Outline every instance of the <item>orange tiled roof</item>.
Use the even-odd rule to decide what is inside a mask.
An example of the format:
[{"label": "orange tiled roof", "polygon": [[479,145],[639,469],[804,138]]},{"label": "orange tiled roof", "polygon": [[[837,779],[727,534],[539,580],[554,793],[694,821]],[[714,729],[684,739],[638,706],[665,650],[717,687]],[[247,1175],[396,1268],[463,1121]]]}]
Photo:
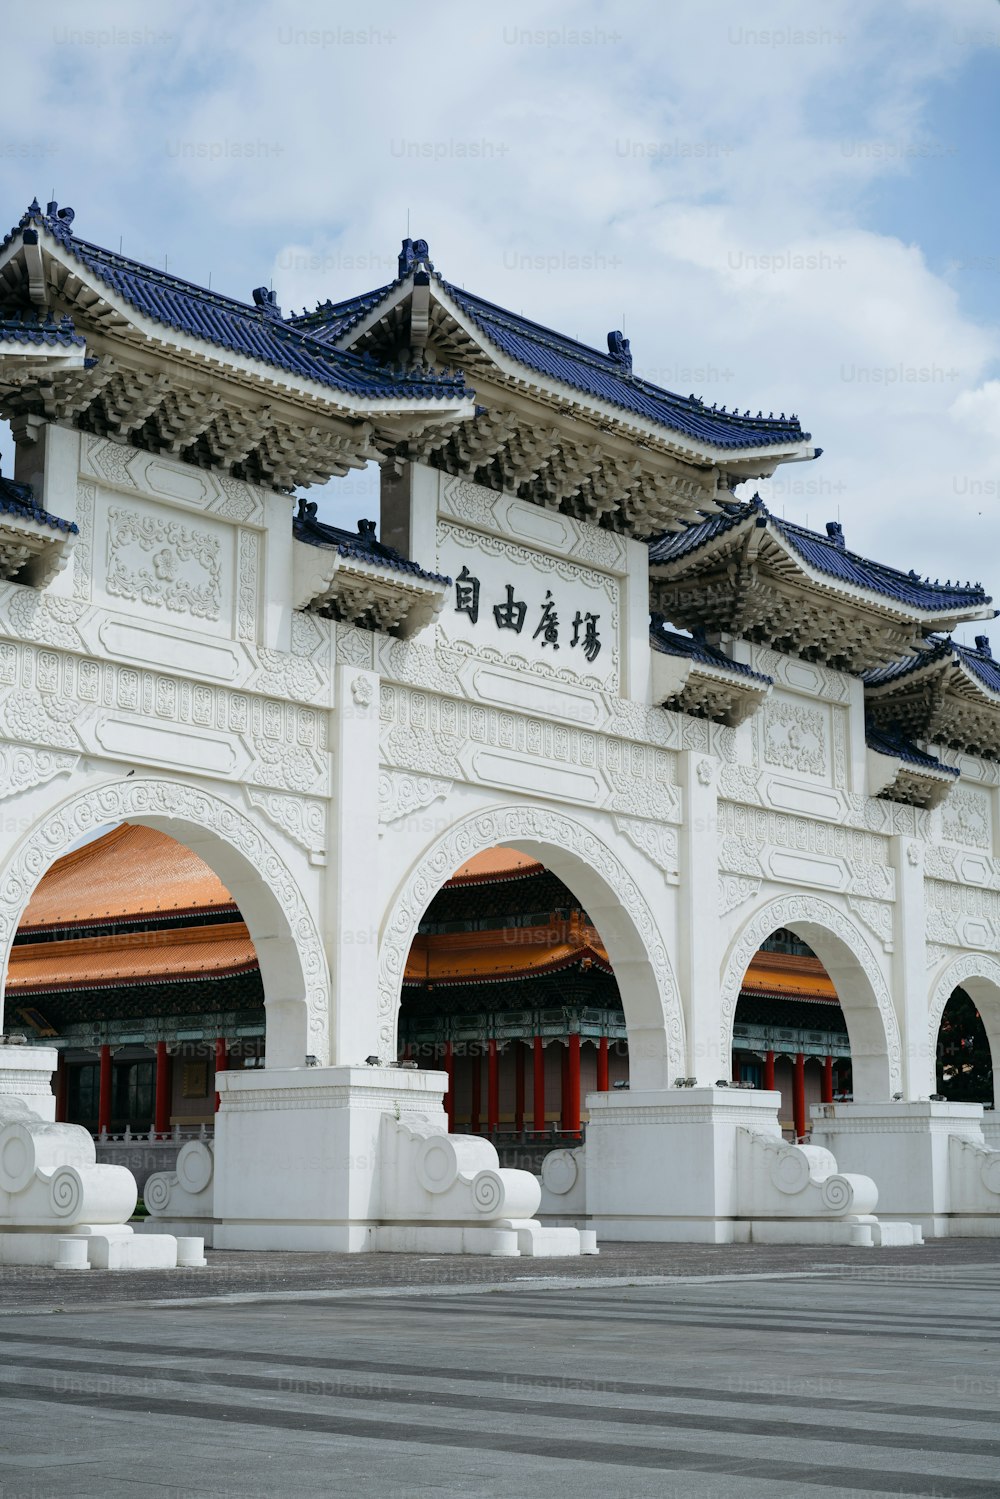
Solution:
[{"label": "orange tiled roof", "polygon": [[487,982],[491,980],[529,977],[563,968],[579,962],[594,963],[611,972],[607,953],[595,929],[574,916],[567,920],[558,920],[545,927],[509,927],[501,929],[416,936],[408,956],[404,976],[404,982],[434,984]]},{"label": "orange tiled roof", "polygon": [[743,990],[749,993],[834,1002],[838,1002],[834,984],[818,959],[802,955],[767,952],[758,952],[751,961],[743,982]]},{"label": "orange tiled roof", "polygon": [[544,865],[513,849],[499,846],[484,851],[474,856],[461,865],[447,883],[456,884],[486,883],[491,881],[535,875],[544,872]]},{"label": "orange tiled roof", "polygon": [[235,912],[235,902],[219,878],[198,856],[168,835],[144,826],[124,824],[58,860],[40,882],[27,909],[20,930],[76,924],[88,924],[232,908]]},{"label": "orange tiled roof", "polygon": [[163,931],[18,944],[12,948],[6,986],[8,994],[22,996],[80,988],[113,988],[207,977],[220,978],[256,970],[256,954],[245,923],[238,922]]}]

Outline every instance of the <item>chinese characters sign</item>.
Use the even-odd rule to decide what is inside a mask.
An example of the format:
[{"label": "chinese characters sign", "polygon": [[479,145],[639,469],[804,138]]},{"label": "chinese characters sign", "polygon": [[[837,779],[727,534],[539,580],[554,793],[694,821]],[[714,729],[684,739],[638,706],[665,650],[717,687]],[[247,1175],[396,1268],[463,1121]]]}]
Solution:
[{"label": "chinese characters sign", "polygon": [[[558,652],[562,643],[573,649],[579,646],[589,663],[593,663],[603,647],[599,632],[600,615],[593,612],[582,613],[577,609],[570,623],[572,638],[560,640],[560,618],[551,588],[546,590],[538,622],[531,637]],[[507,582],[503,601],[494,604],[492,611],[496,627],[501,630],[511,630],[519,635],[524,628],[528,607],[524,599],[515,599],[515,586]],[[455,582],[454,612],[467,614],[473,624],[477,624],[479,619],[481,580],[470,573],[468,565],[464,565]]]},{"label": "chinese characters sign", "polygon": [[619,585],[616,580],[597,570],[534,552],[511,541],[482,536],[456,526],[444,525],[439,530],[439,567],[454,579],[438,624],[449,643],[471,654],[538,675],[578,680],[595,688],[617,686]]}]

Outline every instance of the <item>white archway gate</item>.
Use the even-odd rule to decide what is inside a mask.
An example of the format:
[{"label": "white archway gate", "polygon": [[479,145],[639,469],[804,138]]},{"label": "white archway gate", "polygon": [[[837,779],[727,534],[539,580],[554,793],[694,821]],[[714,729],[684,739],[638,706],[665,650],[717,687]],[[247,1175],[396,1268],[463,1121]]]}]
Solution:
[{"label": "white archway gate", "polygon": [[811,895],[792,895],[775,898],[755,912],[731,944],[722,979],[722,1055],[731,1056],[736,1008],[747,968],[764,941],[780,928],[790,929],[809,945],[819,957],[834,984],[846,1020],[851,1048],[855,1097],[867,1101],[888,1100],[901,1089],[902,1053],[899,1026],[887,983],[876,958],[857,926],[830,902]]},{"label": "white archway gate", "polygon": [[234,897],[253,939],[262,977],[267,1015],[267,1061],[269,1066],[302,1066],[307,1052],[326,1062],[329,1058],[329,979],[326,958],[313,917],[296,881],[270,840],[241,812],[206,788],[162,777],[130,776],[107,781],[67,797],[26,835],[6,867],[0,892],[0,960],[5,975],[14,936],[36,885],[52,865],[86,835],[106,825],[129,820],[159,829],[192,849],[215,871]]},{"label": "white archway gate", "polygon": [[684,1020],[680,997],[661,928],[635,877],[606,840],[582,821],[550,808],[508,805],[469,814],[453,825],[422,854],[394,899],[383,926],[379,959],[379,1037],[383,1060],[389,1061],[396,1053],[396,1031],[405,964],[420,921],[432,897],[468,858],[499,845],[512,847],[544,863],[581,900],[600,933],[618,980],[628,1030],[632,1086],[664,1087],[684,1069]]}]

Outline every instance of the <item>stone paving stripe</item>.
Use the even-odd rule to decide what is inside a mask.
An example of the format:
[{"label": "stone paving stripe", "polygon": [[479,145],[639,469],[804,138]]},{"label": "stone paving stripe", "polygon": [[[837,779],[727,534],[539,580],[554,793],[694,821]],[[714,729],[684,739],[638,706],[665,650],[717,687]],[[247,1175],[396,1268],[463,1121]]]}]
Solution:
[{"label": "stone paving stripe", "polygon": [[488,1451],[609,1466],[764,1478],[773,1483],[788,1482],[828,1491],[840,1487],[864,1493],[913,1496],[915,1483],[947,1484],[948,1499],[997,1499],[996,1478],[955,1478],[953,1474],[921,1474],[846,1468],[839,1464],[819,1465],[741,1456],[735,1464],[732,1456],[634,1445],[610,1445],[581,1438],[533,1437],[519,1434],[403,1424],[269,1408],[238,1406],[152,1397],[75,1392],[51,1392],[4,1385],[5,1399],[45,1405],[72,1406],[108,1414],[113,1412],[217,1422],[229,1428],[236,1424],[357,1439],[369,1438],[378,1445],[391,1442],[479,1452]]}]

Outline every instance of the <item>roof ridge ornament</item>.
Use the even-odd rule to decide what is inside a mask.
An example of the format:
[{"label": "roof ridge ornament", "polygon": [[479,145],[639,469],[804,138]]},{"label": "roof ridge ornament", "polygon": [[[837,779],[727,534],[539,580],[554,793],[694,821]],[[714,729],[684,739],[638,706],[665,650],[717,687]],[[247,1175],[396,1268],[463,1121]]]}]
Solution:
[{"label": "roof ridge ornament", "polygon": [[985,635],[977,635],[975,638],[975,649],[982,655],[992,660],[992,651],[990,641],[990,637]]},{"label": "roof ridge ornament", "polygon": [[630,340],[624,337],[623,332],[619,330],[612,330],[607,333],[607,342],[609,355],[616,360],[623,375],[631,376],[633,371],[632,357],[630,347]]},{"label": "roof ridge ornament", "polygon": [[830,521],[826,523],[826,533],[831,542],[842,551],[846,550],[846,544],[842,524],[838,521]]},{"label": "roof ridge ornament", "polygon": [[413,239],[408,237],[403,239],[398,260],[398,276],[401,280],[419,268],[433,272],[434,267],[430,257],[428,242],[424,239]]},{"label": "roof ridge ornament", "polygon": [[264,316],[274,321],[282,321],[282,316],[281,308],[277,301],[276,292],[271,288],[262,286],[254,289],[252,294],[254,303]]}]

